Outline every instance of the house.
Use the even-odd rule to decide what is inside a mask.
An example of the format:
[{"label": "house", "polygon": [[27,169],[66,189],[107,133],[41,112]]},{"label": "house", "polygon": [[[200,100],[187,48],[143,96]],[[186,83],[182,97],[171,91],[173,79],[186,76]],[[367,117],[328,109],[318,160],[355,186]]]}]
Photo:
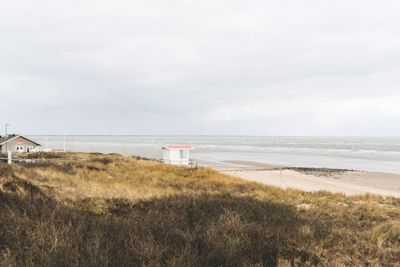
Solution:
[{"label": "house", "polygon": [[27,152],[27,153],[35,151],[39,146],[42,146],[40,144],[28,138],[21,135],[17,135],[13,134],[14,135],[0,136],[0,153],[5,154],[9,151],[13,153],[18,153]]},{"label": "house", "polygon": [[190,162],[189,157],[189,153],[193,148],[192,146],[188,145],[170,145],[162,147],[164,148],[161,149],[164,150],[163,155],[163,162],[166,163],[176,165],[189,165]]}]

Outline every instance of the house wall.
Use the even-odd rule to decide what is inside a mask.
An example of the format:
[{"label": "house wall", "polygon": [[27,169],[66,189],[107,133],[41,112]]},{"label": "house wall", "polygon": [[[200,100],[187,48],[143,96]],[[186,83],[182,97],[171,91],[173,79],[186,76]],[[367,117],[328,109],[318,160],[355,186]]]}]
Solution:
[{"label": "house wall", "polygon": [[163,160],[166,161],[170,159],[169,154],[170,156],[169,150],[164,150],[163,153]]},{"label": "house wall", "polygon": [[[188,165],[189,163],[189,152],[188,150],[164,150],[164,156],[163,158],[165,163],[167,163],[177,165]],[[181,151],[183,151],[182,154],[183,157],[181,157]]]},{"label": "house wall", "polygon": [[7,150],[14,152],[12,153],[18,152],[17,149],[17,147],[23,147],[23,151],[18,151],[21,152],[28,152],[28,147],[30,151],[38,146],[34,143],[22,137],[18,137],[18,138],[12,140],[7,143],[7,145],[5,144],[4,143],[1,147],[1,153],[7,153]]}]

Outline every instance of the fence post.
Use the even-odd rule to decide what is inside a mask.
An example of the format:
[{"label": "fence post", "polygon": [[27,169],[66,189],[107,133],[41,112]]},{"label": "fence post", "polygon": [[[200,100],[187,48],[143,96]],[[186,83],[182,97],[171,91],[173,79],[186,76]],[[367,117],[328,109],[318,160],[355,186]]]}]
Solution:
[{"label": "fence post", "polygon": [[8,159],[7,163],[8,161],[8,164],[12,164],[12,155],[11,151],[7,151]]}]

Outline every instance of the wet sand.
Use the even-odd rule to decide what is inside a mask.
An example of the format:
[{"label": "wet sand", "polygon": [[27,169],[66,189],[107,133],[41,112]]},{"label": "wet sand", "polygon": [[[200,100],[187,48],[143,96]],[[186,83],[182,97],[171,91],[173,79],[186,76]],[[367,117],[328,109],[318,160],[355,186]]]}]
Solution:
[{"label": "wet sand", "polygon": [[325,191],[337,193],[342,193],[346,195],[375,194],[383,196],[387,196],[400,197],[400,174],[369,172],[365,172],[348,170],[317,168],[297,168],[281,166],[245,161],[226,161],[208,166],[226,174],[242,178],[248,180],[284,188],[290,188],[308,191]]}]

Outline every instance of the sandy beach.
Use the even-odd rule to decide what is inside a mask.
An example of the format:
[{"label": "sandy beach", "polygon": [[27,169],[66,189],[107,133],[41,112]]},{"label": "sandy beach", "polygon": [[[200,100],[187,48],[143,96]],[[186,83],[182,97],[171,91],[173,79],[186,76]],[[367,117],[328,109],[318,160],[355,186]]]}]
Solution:
[{"label": "sandy beach", "polygon": [[283,188],[292,188],[311,192],[314,191],[326,191],[336,193],[342,193],[346,195],[377,194],[377,195],[386,196],[400,197],[400,175],[387,173],[369,172],[316,168],[295,168],[254,162],[242,161],[226,161],[216,165],[209,166],[223,173],[256,182]]}]

